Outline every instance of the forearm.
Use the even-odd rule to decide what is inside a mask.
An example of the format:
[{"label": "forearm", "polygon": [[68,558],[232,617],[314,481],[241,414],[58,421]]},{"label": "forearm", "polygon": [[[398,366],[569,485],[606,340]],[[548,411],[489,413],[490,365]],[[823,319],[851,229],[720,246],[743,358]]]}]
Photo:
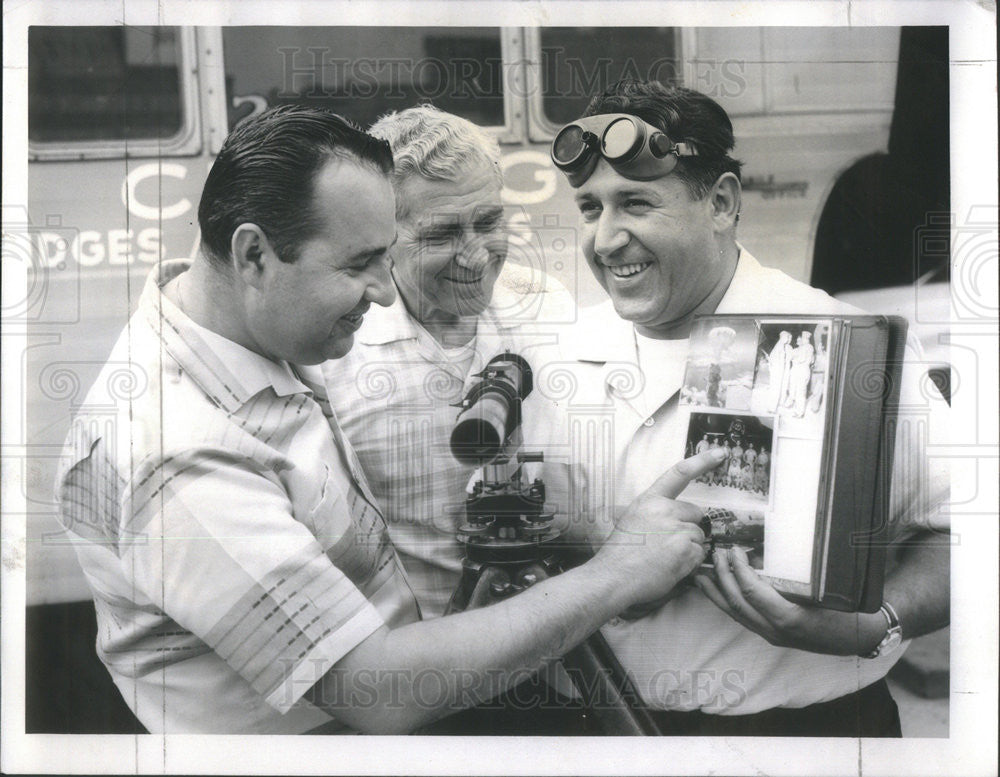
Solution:
[{"label": "forearm", "polygon": [[950,617],[950,545],[946,534],[924,531],[907,540],[898,550],[898,561],[886,578],[883,598],[896,609],[902,627],[904,639],[909,639],[929,633],[948,625]]},{"label": "forearm", "polygon": [[516,596],[492,606],[376,633],[344,657],[310,692],[310,699],[357,730],[373,733],[406,732],[465,707],[484,701],[525,679],[532,671],[575,646],[630,603],[608,565],[592,562],[545,581]]},{"label": "forearm", "polygon": [[[720,456],[704,454],[675,464],[634,500],[617,523],[611,536],[594,558],[555,577],[543,580],[517,595],[488,607],[394,629],[382,628],[345,656],[308,691],[308,698],[351,727],[364,732],[391,733],[409,731],[432,720],[491,697],[517,683],[548,660],[558,658],[632,603],[656,598],[672,588],[704,559],[706,538],[698,523],[703,517],[702,509],[675,499],[689,481],[721,462]],[[433,676],[434,689],[421,687],[421,682]]]},{"label": "forearm", "polygon": [[904,638],[916,637],[946,626],[950,617],[950,460],[940,455],[930,455],[933,448],[947,443],[951,436],[950,410],[944,400],[934,391],[928,391],[924,377],[926,369],[919,344],[911,334],[908,342],[901,383],[900,408],[914,408],[907,414],[901,413],[896,428],[895,449],[897,453],[892,472],[892,502],[894,506],[889,525],[895,535],[887,570],[884,597],[898,612]]}]

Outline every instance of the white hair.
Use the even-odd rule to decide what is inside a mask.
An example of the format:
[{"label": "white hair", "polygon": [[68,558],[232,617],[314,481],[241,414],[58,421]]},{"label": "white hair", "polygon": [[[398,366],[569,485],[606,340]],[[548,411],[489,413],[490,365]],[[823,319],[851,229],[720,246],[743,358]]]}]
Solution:
[{"label": "white hair", "polygon": [[394,160],[393,180],[399,185],[415,174],[432,181],[458,181],[473,165],[484,164],[493,171],[498,183],[502,186],[502,176],[500,168],[500,150],[496,139],[472,122],[429,105],[423,105],[396,112],[391,112],[381,117],[369,130],[369,134],[389,142]]}]

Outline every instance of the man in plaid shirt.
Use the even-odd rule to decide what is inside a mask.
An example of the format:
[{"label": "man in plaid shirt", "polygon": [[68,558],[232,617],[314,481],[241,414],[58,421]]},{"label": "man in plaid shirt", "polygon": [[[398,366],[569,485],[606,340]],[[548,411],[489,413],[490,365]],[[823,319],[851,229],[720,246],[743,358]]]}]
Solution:
[{"label": "man in plaid shirt", "polygon": [[[569,419],[552,399],[559,384],[559,335],[575,318],[575,304],[566,289],[537,269],[507,263],[508,235],[501,199],[500,153],[496,140],[471,122],[426,105],[383,116],[369,131],[390,143],[394,155],[398,240],[390,253],[398,298],[390,307],[371,310],[350,354],[323,366],[328,388],[339,419],[384,507],[389,530],[425,618],[443,615],[461,577],[464,548],[455,538],[463,516],[466,493],[477,473],[453,457],[448,444],[461,401],[491,358],[508,350],[525,358],[534,370],[536,388],[523,402],[520,450],[542,452],[545,462],[527,478],[540,474],[546,484],[546,509],[555,510],[560,526],[583,537],[580,485],[571,484]],[[453,719],[447,733],[585,733],[586,721],[575,712],[554,710],[568,701],[535,677],[517,690],[517,701],[478,719],[473,712]],[[546,706],[533,717],[526,708]]]},{"label": "man in plaid shirt", "polygon": [[508,236],[500,194],[502,186],[497,142],[471,122],[426,105],[387,115],[371,128],[371,133],[388,141],[394,152],[398,240],[391,253],[392,275],[400,295],[390,307],[371,310],[350,354],[323,366],[337,417],[358,454],[376,495],[383,501],[391,534],[425,616],[442,616],[461,573],[462,546],[454,540],[473,468],[454,460],[448,444],[462,398],[490,359],[507,350],[526,358],[536,375],[536,390],[524,401],[523,450],[542,450],[548,505],[565,518],[568,498],[568,453],[563,424],[553,422],[556,405],[547,399],[547,366],[558,362],[558,335],[575,314],[574,301],[562,286],[539,271],[506,264]]}]

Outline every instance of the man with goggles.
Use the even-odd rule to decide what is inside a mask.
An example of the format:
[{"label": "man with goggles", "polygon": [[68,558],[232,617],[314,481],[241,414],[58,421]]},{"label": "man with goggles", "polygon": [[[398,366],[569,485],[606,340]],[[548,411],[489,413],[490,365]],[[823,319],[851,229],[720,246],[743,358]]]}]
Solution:
[{"label": "man with goggles", "polygon": [[[607,460],[581,462],[591,494],[612,494],[621,505],[650,482],[657,462],[684,446],[688,423],[677,407],[692,320],[696,314],[844,314],[858,311],[778,271],[764,268],[735,240],[742,193],[731,122],[722,107],[697,91],[650,82],[622,81],[591,101],[586,116],[563,127],[554,138],[550,157],[575,190],[583,254],[610,302],[582,311],[578,326],[560,336],[575,379],[574,404],[614,408],[614,444]],[[695,735],[901,736],[898,711],[883,678],[899,656],[899,623],[907,639],[947,624],[949,600],[947,549],[933,534],[947,528],[939,516],[948,494],[947,468],[909,438],[899,435],[893,472],[895,563],[885,583],[886,608],[899,613],[895,624],[884,614],[840,613],[792,604],[758,576],[740,551],[717,550],[711,571],[672,598],[611,620],[602,631],[666,732]],[[919,344],[910,339],[903,374],[901,406],[918,405],[927,410],[929,440],[946,439],[947,407],[941,397],[922,395]],[[613,515],[594,515],[597,545],[608,536]],[[639,368],[634,390],[622,391],[614,376]]]},{"label": "man with goggles", "polygon": [[619,175],[632,180],[651,180],[669,174],[676,165],[679,157],[697,156],[698,150],[687,142],[674,143],[665,133],[636,116],[620,113],[612,113],[582,118],[563,127],[556,136],[551,148],[551,157],[556,167],[564,173],[573,187],[578,187],[588,179],[593,172],[599,157],[607,161]]}]

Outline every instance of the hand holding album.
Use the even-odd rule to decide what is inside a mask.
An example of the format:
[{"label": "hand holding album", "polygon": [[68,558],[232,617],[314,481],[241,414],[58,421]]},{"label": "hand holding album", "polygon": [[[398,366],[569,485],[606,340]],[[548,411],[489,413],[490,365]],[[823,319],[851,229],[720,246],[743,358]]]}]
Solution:
[{"label": "hand holding album", "polygon": [[788,600],[750,566],[745,552],[739,547],[717,549],[714,554],[712,571],[702,570],[694,578],[695,585],[717,606],[742,625],[761,636],[773,645],[835,655],[866,655],[877,645],[885,633],[885,620],[881,614],[850,613],[799,604]]}]

